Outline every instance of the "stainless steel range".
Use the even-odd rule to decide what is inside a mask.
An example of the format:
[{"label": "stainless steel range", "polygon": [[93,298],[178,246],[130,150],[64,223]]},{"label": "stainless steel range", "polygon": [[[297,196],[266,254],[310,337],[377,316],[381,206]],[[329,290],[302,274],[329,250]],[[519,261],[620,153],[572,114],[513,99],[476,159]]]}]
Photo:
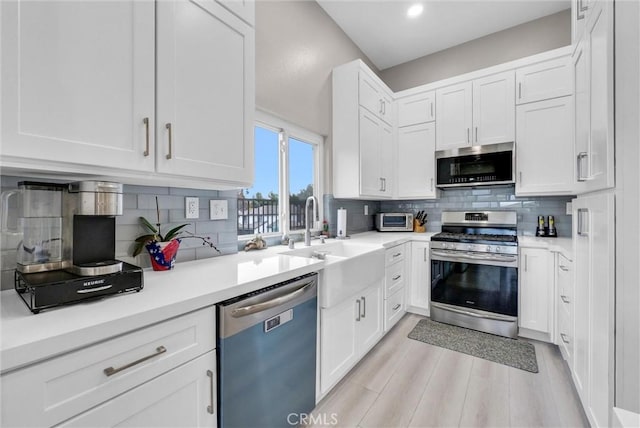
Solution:
[{"label": "stainless steel range", "polygon": [[517,214],[512,211],[488,211],[484,212],[442,212],[442,231],[431,238],[430,250],[431,260],[431,298],[430,313],[433,320],[509,337],[517,337],[518,297],[518,269]]}]

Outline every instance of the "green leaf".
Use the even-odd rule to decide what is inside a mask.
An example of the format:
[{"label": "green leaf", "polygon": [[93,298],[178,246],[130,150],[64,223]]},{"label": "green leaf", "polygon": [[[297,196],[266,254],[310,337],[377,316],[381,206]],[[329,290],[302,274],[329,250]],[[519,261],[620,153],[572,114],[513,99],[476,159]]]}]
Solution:
[{"label": "green leaf", "polygon": [[183,224],[173,228],[164,236],[165,237],[160,239],[165,242],[170,241],[177,236],[178,233],[185,227],[189,225],[188,222],[187,224]]},{"label": "green leaf", "polygon": [[142,235],[135,239],[135,242],[140,242],[144,244],[154,240],[157,240],[157,235],[153,234],[148,234],[146,235]]},{"label": "green leaf", "polygon": [[159,233],[155,226],[151,224],[148,220],[141,216],[140,219],[140,220],[143,224],[146,227],[155,234]]}]

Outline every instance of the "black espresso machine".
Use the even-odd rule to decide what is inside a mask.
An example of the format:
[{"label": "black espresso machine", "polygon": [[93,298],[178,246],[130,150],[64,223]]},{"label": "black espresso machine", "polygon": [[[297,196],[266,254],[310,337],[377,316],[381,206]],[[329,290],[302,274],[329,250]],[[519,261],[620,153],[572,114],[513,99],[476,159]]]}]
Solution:
[{"label": "black espresso machine", "polygon": [[123,205],[122,184],[102,181],[84,181],[67,184],[62,192],[61,211],[61,229],[53,239],[61,241],[61,262],[54,268],[49,268],[45,263],[41,269],[15,269],[15,289],[32,313],[37,313],[44,309],[126,292],[143,290],[143,272],[141,268],[115,259],[115,216],[122,215]]}]

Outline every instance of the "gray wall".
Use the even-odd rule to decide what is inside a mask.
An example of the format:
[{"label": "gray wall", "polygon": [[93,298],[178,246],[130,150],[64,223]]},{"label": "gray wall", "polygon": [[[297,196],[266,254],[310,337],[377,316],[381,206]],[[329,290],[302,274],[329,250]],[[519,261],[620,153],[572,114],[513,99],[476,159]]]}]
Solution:
[{"label": "gray wall", "polygon": [[571,22],[570,9],[551,15],[473,40],[457,46],[393,67],[384,70],[380,72],[382,78],[392,90],[398,91],[462,74],[561,47],[571,44]]},{"label": "gray wall", "polygon": [[[147,232],[140,224],[139,217],[143,216],[153,223],[156,222],[155,196],[158,196],[160,211],[160,221],[165,232],[172,226],[184,223],[190,223],[186,230],[201,236],[209,237],[222,254],[237,253],[237,226],[236,191],[217,191],[163,187],[135,186],[125,185],[123,190],[124,214],[116,218],[116,258],[144,267],[150,267],[149,255],[144,251],[134,259],[131,255],[134,238]],[[15,250],[20,238],[8,236],[3,233],[1,237],[0,253],[2,257],[0,284],[1,289],[13,288],[13,272],[15,265]],[[201,239],[183,239],[177,257],[177,262],[214,257],[221,255],[211,248],[202,245]],[[229,211],[229,220],[209,220],[209,203],[210,199],[224,199],[228,201]],[[199,196],[200,215],[199,219],[185,219],[185,196]],[[7,176],[1,176],[1,191],[9,190],[17,187],[17,182],[29,179]],[[11,198],[12,211],[11,216],[15,216],[15,198]]]},{"label": "gray wall", "polygon": [[463,189],[454,189],[441,192],[438,200],[381,201],[380,206],[381,212],[411,212],[416,213],[421,210],[425,210],[428,214],[427,221],[427,231],[438,233],[441,229],[441,217],[442,211],[472,210],[515,210],[518,215],[518,235],[535,235],[538,215],[551,215],[555,217],[557,232],[560,237],[571,237],[571,216],[566,214],[566,203],[571,201],[571,196],[547,197],[515,197],[513,186],[493,186],[489,188]]}]

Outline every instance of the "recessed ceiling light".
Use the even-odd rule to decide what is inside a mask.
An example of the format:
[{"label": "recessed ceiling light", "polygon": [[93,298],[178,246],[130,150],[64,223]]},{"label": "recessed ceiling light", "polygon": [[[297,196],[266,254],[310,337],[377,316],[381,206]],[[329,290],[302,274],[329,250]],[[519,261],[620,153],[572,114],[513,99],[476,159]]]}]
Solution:
[{"label": "recessed ceiling light", "polygon": [[407,11],[407,16],[410,18],[414,18],[422,14],[423,10],[423,5],[421,4],[413,4]]}]

